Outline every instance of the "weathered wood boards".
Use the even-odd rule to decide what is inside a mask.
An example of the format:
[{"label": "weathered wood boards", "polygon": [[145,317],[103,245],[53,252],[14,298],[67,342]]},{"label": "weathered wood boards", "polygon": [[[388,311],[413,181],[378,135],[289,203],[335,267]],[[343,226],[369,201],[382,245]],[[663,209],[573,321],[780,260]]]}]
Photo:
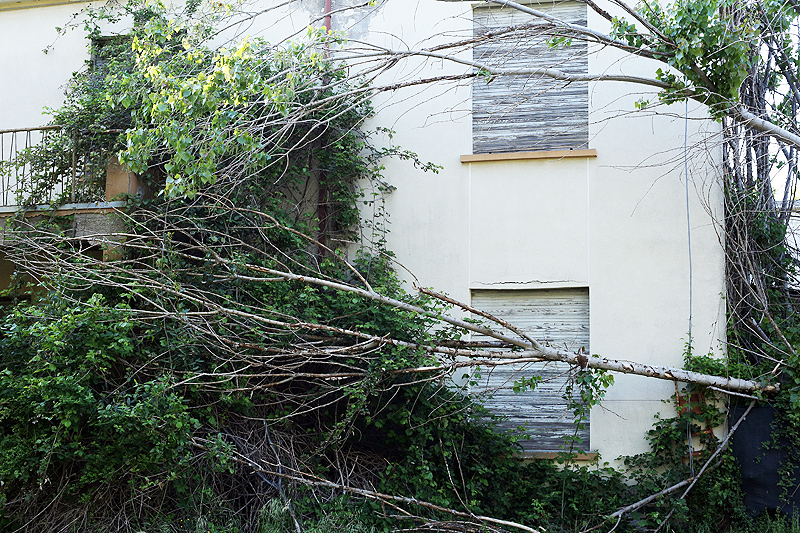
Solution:
[{"label": "weathered wood boards", "polygon": [[[585,148],[588,144],[588,86],[586,82],[567,83],[542,76],[503,76],[492,79],[478,80],[473,84],[473,154]],[[514,30],[474,47],[473,59],[493,67],[507,69],[556,68],[572,74],[588,74],[587,43],[578,39],[556,45],[550,24],[515,10],[494,7],[474,9],[474,33],[475,37],[514,28]],[[578,2],[566,2],[539,8],[563,21],[583,25],[587,22],[586,5]]]},{"label": "weathered wood boards", "polygon": [[[566,363],[552,361],[548,362],[506,365],[482,371],[478,386],[472,389],[474,393],[488,395],[486,406],[495,414],[509,418],[500,425],[507,428],[525,427],[531,438],[521,443],[526,452],[560,451],[566,437],[575,435],[576,427],[563,397],[570,371],[575,372],[576,368]],[[589,350],[589,293],[587,288],[542,290],[473,290],[472,306],[512,323],[530,336],[555,347],[572,351]],[[541,376],[542,381],[533,392],[515,394],[513,388],[514,382],[535,375]],[[575,451],[587,451],[589,443],[588,422],[585,428],[577,433],[583,442]],[[489,338],[474,334],[473,341]]]}]

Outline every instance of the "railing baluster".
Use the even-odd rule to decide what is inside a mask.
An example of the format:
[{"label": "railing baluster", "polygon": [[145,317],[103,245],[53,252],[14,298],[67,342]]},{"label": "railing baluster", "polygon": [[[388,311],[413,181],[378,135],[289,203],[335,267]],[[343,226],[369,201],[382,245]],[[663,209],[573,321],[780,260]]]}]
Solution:
[{"label": "railing baluster", "polygon": [[[16,157],[16,145],[18,141],[17,134],[16,132],[11,132],[11,145],[9,155],[9,161],[13,161]],[[8,191],[6,191],[6,205],[8,205],[8,195],[11,188],[11,176],[9,175]],[[14,166],[14,179],[16,184],[18,171],[18,167]]]},{"label": "railing baluster", "polygon": [[[51,172],[50,176],[50,180],[54,183],[56,183],[58,176],[58,166],[57,162],[54,157],[51,163],[50,172]],[[49,130],[44,130],[42,137],[42,142],[44,146],[46,146],[50,136]]]},{"label": "railing baluster", "polygon": [[[7,204],[5,196],[6,192],[6,187],[5,185],[7,168],[3,164],[3,171],[0,175],[0,195],[2,195],[3,205]],[[0,164],[6,161],[5,157],[5,134],[0,133]]]},{"label": "railing baluster", "polygon": [[[26,172],[27,170],[27,176],[29,181],[33,182],[33,170],[28,162],[26,161],[24,167],[23,165],[22,181],[16,184],[16,196],[19,197],[25,185]],[[29,153],[32,146],[32,130],[27,130],[25,137],[25,144],[23,150],[25,153]]]},{"label": "railing baluster", "polygon": [[77,156],[77,141],[78,143],[77,130],[73,135],[72,167],[72,182],[70,195],[70,199],[71,203],[75,203],[76,174]]}]

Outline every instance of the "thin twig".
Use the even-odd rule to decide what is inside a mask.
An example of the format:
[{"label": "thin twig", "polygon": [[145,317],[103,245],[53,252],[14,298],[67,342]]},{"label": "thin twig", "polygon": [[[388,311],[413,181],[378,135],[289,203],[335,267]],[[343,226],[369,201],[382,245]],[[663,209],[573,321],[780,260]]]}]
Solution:
[{"label": "thin twig", "polygon": [[[689,485],[680,497],[679,499],[684,499],[688,494],[702,475],[706,471],[713,460],[723,451],[731,437],[742,422],[750,412],[757,402],[754,399],[733,427],[729,431],[725,438],[718,447],[716,451],[712,455],[706,462],[696,476],[694,477]],[[674,505],[668,514],[656,529],[654,533],[658,533],[671,517],[674,514],[675,508]]]}]

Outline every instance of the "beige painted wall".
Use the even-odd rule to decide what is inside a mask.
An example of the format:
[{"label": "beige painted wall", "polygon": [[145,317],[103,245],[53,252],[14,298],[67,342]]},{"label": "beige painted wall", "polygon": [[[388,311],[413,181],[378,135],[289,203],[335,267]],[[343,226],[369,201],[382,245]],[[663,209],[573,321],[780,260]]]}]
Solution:
[{"label": "beige painted wall", "polygon": [[[423,286],[432,286],[466,302],[474,288],[590,287],[591,352],[613,358],[680,367],[689,325],[689,272],[685,181],[683,177],[684,104],[636,113],[634,103],[644,95],[642,89],[617,83],[590,84],[590,147],[597,150],[597,158],[461,164],[458,157],[471,153],[470,88],[456,83],[421,86],[378,95],[374,101],[377,113],[366,127],[384,126],[396,131],[393,142],[444,168],[439,174],[422,173],[409,162],[386,160],[385,180],[397,189],[385,198],[390,216],[389,246]],[[0,129],[42,124],[41,107],[59,103],[60,86],[85,58],[85,42],[75,33],[61,39],[49,55],[39,51],[56,38],[52,29],[76,9],[71,5],[0,12],[0,47],[19,51],[0,56],[0,68],[11,74],[0,81],[0,98],[18,103],[0,108]],[[714,221],[721,216],[721,195],[713,162],[720,157],[712,143],[702,149],[690,149],[689,208],[693,261],[693,335],[697,352],[720,351],[724,338],[724,260]],[[471,3],[430,0],[387,0],[371,15],[352,20],[353,36],[396,49],[430,46],[450,35],[471,35]],[[656,412],[670,408],[661,401],[675,392],[673,383],[619,375],[604,404],[592,413],[590,446],[608,460],[647,449],[642,439]],[[227,35],[261,35],[273,42],[302,29],[319,14],[319,1],[290,6],[231,29]],[[382,75],[377,82],[388,83],[415,77],[464,73],[465,66],[438,60],[413,60]],[[605,50],[590,57],[590,73],[621,72],[653,76],[654,64]],[[717,133],[716,126],[708,120],[689,120],[689,148]],[[704,111],[690,104],[690,117],[704,118]],[[590,23],[600,27],[606,22],[589,11]]]}]

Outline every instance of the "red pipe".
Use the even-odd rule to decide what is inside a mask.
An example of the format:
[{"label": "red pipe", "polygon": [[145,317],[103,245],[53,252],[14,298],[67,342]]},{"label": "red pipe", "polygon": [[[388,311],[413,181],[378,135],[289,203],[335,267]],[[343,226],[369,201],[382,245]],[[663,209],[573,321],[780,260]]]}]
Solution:
[{"label": "red pipe", "polygon": [[325,0],[325,9],[324,26],[329,33],[331,31],[332,23],[331,17],[332,5],[332,0]]}]

